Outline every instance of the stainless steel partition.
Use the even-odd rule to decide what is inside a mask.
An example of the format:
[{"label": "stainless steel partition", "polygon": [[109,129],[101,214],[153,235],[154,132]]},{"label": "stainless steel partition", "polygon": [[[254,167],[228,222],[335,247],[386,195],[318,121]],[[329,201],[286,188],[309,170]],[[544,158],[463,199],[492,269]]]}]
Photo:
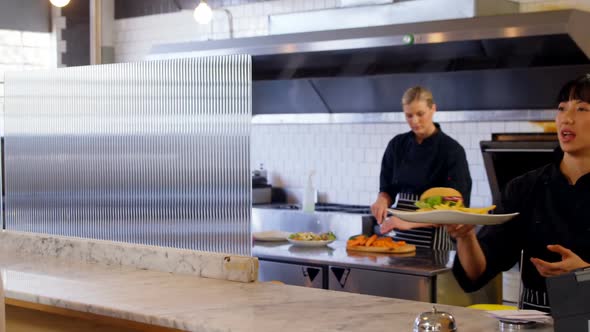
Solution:
[{"label": "stainless steel partition", "polygon": [[13,73],[5,73],[5,153],[6,229],[13,230],[94,238],[246,255],[250,254],[251,187],[250,182],[251,57],[244,55],[182,59]]}]

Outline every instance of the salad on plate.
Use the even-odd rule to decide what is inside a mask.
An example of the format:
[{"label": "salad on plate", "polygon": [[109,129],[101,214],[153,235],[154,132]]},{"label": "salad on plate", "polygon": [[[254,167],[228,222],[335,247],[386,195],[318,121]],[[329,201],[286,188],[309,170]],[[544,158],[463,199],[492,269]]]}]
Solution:
[{"label": "salad on plate", "polygon": [[294,233],[289,236],[288,241],[292,244],[296,246],[307,247],[317,247],[324,246],[331,243],[336,240],[335,234],[331,232],[322,233],[318,234],[311,232],[297,232],[299,233]]},{"label": "salad on plate", "polygon": [[332,241],[336,240],[336,236],[331,232],[329,232],[317,234],[313,232],[300,232],[296,233],[292,233],[289,237],[289,239],[299,241]]}]

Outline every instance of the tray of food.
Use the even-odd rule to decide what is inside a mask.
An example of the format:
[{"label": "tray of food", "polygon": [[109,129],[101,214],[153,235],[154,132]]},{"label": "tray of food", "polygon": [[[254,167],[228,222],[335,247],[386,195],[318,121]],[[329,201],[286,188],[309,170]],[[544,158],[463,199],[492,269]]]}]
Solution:
[{"label": "tray of food", "polygon": [[517,216],[520,213],[502,214],[488,214],[495,209],[495,205],[478,208],[471,208],[463,206],[463,199],[460,193],[456,190],[452,188],[437,187],[429,189],[422,194],[419,201],[415,203],[418,208],[416,211],[407,211],[395,209],[389,209],[389,213],[406,221],[411,222],[433,224],[464,224],[487,225],[494,225],[506,222]]},{"label": "tray of food", "polygon": [[369,252],[388,253],[407,253],[416,251],[416,247],[403,241],[395,241],[390,237],[385,237],[387,236],[380,237],[375,234],[369,236],[361,234],[351,237],[347,242],[346,249],[353,251]]}]

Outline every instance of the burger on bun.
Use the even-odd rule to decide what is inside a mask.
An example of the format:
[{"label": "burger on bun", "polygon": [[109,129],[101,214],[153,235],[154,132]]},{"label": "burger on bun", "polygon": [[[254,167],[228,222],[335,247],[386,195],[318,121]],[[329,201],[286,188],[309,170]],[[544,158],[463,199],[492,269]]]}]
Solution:
[{"label": "burger on bun", "polygon": [[414,204],[419,208],[426,210],[435,209],[436,206],[451,207],[449,208],[455,207],[456,208],[463,207],[463,198],[460,192],[455,189],[446,187],[437,187],[426,190],[420,197],[420,200]]}]

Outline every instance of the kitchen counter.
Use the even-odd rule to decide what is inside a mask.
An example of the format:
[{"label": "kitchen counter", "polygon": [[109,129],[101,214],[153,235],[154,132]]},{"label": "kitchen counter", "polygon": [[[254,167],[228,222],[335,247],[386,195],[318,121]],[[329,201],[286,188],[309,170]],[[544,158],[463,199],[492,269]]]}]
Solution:
[{"label": "kitchen counter", "polygon": [[438,252],[423,248],[417,248],[416,253],[404,254],[389,254],[346,251],[346,241],[336,241],[324,247],[296,247],[287,242],[262,242],[256,241],[253,246],[252,255],[265,260],[285,261],[309,264],[335,265],[414,275],[430,277],[449,271],[453,262],[454,252]]},{"label": "kitchen counter", "polygon": [[5,332],[5,309],[4,298],[3,283],[2,278],[0,273],[0,332]]},{"label": "kitchen counter", "polygon": [[[198,331],[202,332],[281,331],[285,332],[322,331],[410,330],[417,314],[431,309],[432,305],[428,303],[308,288],[257,281],[252,269],[258,264],[256,258],[93,240],[4,231],[0,235],[0,274],[3,279],[7,305],[55,313],[60,315],[125,324],[141,324],[142,330],[159,331]],[[459,307],[437,305],[437,309],[455,314],[460,331],[498,331],[498,323],[483,312]],[[552,328],[547,328],[538,332],[550,332]]]},{"label": "kitchen counter", "polygon": [[[431,304],[378,297],[267,283],[244,283],[182,275],[118,266],[105,266],[74,261],[66,262],[54,258],[27,256],[4,252],[0,254],[0,273],[6,277],[5,284],[6,295],[8,299],[44,304],[79,311],[120,318],[189,331],[344,331],[391,330],[410,331],[413,320],[418,313],[431,309]],[[454,313],[460,331],[498,331],[498,323],[481,311],[457,307],[437,305],[438,309]],[[536,331],[551,332],[550,328]]]}]

